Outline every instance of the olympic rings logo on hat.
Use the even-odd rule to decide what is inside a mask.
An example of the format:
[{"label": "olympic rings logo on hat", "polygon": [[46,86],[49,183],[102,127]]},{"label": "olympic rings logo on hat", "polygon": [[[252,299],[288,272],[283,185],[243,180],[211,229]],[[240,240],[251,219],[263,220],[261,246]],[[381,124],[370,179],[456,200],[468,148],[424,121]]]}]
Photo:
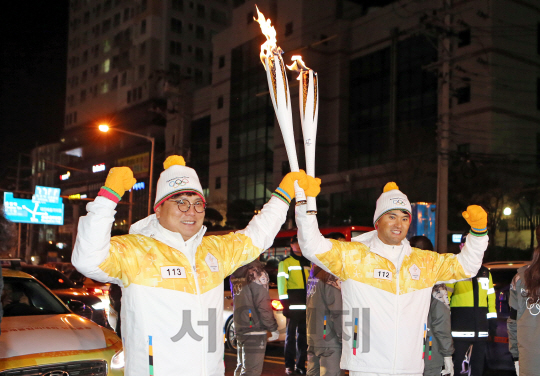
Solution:
[{"label": "olympic rings logo on hat", "polygon": [[171,179],[167,181],[169,186],[172,188],[175,188],[187,185],[189,182],[189,178],[186,176],[182,176],[184,177],[179,177]]},{"label": "olympic rings logo on hat", "polygon": [[404,200],[400,198],[392,198],[390,199],[394,205],[397,205],[406,206],[406,204]]}]

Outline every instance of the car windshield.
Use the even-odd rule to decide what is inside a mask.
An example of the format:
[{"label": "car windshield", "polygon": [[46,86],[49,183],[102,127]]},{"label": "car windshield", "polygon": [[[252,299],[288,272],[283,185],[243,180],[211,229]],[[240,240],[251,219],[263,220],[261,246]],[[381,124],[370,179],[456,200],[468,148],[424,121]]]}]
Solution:
[{"label": "car windshield", "polygon": [[28,278],[4,277],[4,288],[2,293],[1,300],[4,312],[4,317],[38,315],[61,314],[69,313],[66,307],[52,294],[38,282],[32,279]]},{"label": "car windshield", "polygon": [[68,279],[65,275],[58,271],[54,269],[44,268],[22,268],[23,271],[27,273],[32,275],[52,290],[67,289],[76,287],[71,280]]}]

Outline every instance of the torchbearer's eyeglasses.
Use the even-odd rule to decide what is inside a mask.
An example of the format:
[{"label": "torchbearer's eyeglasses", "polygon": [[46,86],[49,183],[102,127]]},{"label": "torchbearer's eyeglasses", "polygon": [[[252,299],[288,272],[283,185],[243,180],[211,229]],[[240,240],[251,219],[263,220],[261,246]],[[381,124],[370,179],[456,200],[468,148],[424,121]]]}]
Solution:
[{"label": "torchbearer's eyeglasses", "polygon": [[197,213],[202,213],[204,212],[206,208],[206,204],[202,201],[197,201],[193,203],[192,203],[186,199],[181,199],[177,200],[168,200],[177,204],[179,210],[183,212],[188,212],[192,204],[194,208]]}]

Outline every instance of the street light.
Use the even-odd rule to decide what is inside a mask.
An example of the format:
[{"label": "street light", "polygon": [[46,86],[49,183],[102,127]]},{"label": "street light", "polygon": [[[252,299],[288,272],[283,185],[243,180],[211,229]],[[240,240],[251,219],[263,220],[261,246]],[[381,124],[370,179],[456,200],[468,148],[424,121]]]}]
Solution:
[{"label": "street light", "polygon": [[[508,221],[505,219],[503,219],[500,224],[504,226],[505,234],[505,249],[507,248],[508,232]],[[506,216],[510,216],[512,212],[512,211],[510,207],[506,207],[505,209],[504,207],[503,214]]]},{"label": "street light", "polygon": [[149,184],[148,205],[148,215],[152,214],[151,213],[152,185],[153,187],[153,170],[154,158],[155,138],[153,137],[147,136],[132,132],[117,128],[111,128],[106,124],[100,124],[98,128],[102,132],[107,132],[111,129],[115,131],[131,135],[136,137],[140,137],[150,141],[151,143],[150,171],[149,172]]}]

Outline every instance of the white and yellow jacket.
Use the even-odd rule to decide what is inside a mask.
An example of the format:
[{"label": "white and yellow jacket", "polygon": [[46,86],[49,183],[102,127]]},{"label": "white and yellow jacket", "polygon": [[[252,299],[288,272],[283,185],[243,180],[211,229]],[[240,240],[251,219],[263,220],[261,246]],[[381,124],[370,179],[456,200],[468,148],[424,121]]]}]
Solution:
[{"label": "white and yellow jacket", "polygon": [[419,375],[423,373],[424,363],[422,356],[426,321],[430,303],[432,288],[436,283],[459,280],[475,275],[480,266],[488,241],[488,236],[477,237],[469,234],[465,247],[459,255],[443,254],[412,248],[405,238],[399,246],[387,246],[378,238],[376,230],[353,238],[351,243],[325,239],[319,232],[316,216],[306,214],[306,206],[297,206],[296,211],[299,244],[305,257],[342,280],[343,311],[343,344],[341,368],[371,374],[388,374]]},{"label": "white and yellow jacket", "polygon": [[224,375],[223,348],[223,279],[239,267],[253,261],[264,249],[269,248],[286,217],[288,205],[274,196],[254,218],[244,230],[222,236],[203,236],[206,230],[205,226],[188,241],[184,241],[179,233],[174,233],[162,227],[154,214],[132,225],[129,235],[110,237],[116,204],[107,198],[98,197],[87,205],[88,214],[80,219],[77,238],[71,262],[83,274],[97,281],[115,283],[123,287],[122,306],[122,333],[126,360],[125,371],[126,376],[215,375]]}]

